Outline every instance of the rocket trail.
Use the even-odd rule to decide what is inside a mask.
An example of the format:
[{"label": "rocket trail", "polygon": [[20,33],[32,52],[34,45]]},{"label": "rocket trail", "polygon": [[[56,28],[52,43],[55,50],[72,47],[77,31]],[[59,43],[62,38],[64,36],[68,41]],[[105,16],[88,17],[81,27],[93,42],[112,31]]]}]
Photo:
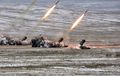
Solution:
[{"label": "rocket trail", "polygon": [[55,8],[60,1],[61,0],[57,0],[59,1],[56,1],[54,5],[48,10],[42,18],[42,20],[46,20],[48,16],[52,13]]},{"label": "rocket trail", "polygon": [[43,19],[39,19],[35,27],[34,26],[32,30],[34,31],[37,27],[38,26],[44,21],[48,18],[48,17],[54,10],[57,5],[60,1],[61,0],[57,0],[59,1],[56,1],[54,5],[50,8],[48,10],[42,18]]},{"label": "rocket trail", "polygon": [[38,0],[32,0],[32,1],[28,7],[25,9],[27,10],[25,10],[21,13],[20,17],[16,17],[15,22],[12,23],[12,27],[15,27],[17,23],[18,25],[20,21],[21,22],[23,18],[30,10],[35,4],[37,1]]},{"label": "rocket trail", "polygon": [[80,23],[87,12],[87,10],[76,20],[70,28],[71,29],[69,29],[64,33],[64,37],[70,38],[69,37],[69,35],[72,30],[76,27],[77,27],[79,23]]},{"label": "rocket trail", "polygon": [[50,8],[48,10],[42,18],[43,19],[39,19],[37,25],[37,26],[41,24],[43,20],[44,22],[53,11],[57,5],[60,1],[61,0],[57,0],[59,1],[56,1],[54,5]]},{"label": "rocket trail", "polygon": [[70,29],[71,30],[72,30],[80,23],[84,16],[84,14],[81,15],[83,16],[81,16],[75,21]]},{"label": "rocket trail", "polygon": [[87,12],[87,10],[75,21],[69,30],[70,31],[72,31],[75,27],[79,26],[78,25],[82,20]]},{"label": "rocket trail", "polygon": [[56,6],[57,5],[55,5],[51,7],[48,11],[42,18],[42,20],[46,20],[47,18],[52,12]]},{"label": "rocket trail", "polygon": [[24,12],[25,13],[26,13],[34,6],[37,1],[38,0],[33,0],[31,3]]}]

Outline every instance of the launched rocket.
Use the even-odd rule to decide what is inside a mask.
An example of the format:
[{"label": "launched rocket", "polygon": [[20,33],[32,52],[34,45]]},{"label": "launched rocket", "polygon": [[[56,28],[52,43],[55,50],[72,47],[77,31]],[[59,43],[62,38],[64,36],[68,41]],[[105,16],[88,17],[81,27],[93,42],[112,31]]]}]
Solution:
[{"label": "launched rocket", "polygon": [[85,14],[89,11],[87,10],[83,13]]},{"label": "launched rocket", "polygon": [[61,1],[59,0],[55,2],[56,5]]},{"label": "launched rocket", "polygon": [[78,19],[74,22],[70,29],[71,32],[76,26],[78,26],[78,25],[81,21],[85,15],[88,11],[87,9]]},{"label": "launched rocket", "polygon": [[54,9],[60,1],[61,0],[57,0],[59,1],[56,1],[54,5],[48,10],[42,18],[42,20],[46,20],[47,17],[52,13]]},{"label": "launched rocket", "polygon": [[56,0],[53,6],[47,10],[47,11],[43,16],[43,17],[39,19],[36,25],[38,25],[32,29],[35,30],[37,27],[38,26],[44,21],[48,20],[47,19],[54,10],[57,5],[60,1],[61,0]]}]

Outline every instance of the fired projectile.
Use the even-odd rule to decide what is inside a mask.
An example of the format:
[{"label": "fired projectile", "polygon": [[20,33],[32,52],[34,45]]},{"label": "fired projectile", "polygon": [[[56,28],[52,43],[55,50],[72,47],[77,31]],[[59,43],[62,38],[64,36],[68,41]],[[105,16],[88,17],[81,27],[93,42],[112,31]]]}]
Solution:
[{"label": "fired projectile", "polygon": [[75,21],[70,29],[71,32],[81,21],[85,15],[88,11],[87,9],[79,18]]},{"label": "fired projectile", "polygon": [[85,14],[89,11],[87,10],[83,13]]},{"label": "fired projectile", "polygon": [[55,2],[56,5],[61,1],[59,0]]}]

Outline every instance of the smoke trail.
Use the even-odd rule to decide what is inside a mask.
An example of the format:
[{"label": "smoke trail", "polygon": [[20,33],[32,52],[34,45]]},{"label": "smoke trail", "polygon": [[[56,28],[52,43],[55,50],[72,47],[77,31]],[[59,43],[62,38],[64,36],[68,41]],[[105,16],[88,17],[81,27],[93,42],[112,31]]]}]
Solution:
[{"label": "smoke trail", "polygon": [[70,33],[74,28],[78,26],[78,25],[82,20],[87,12],[88,11],[85,11],[73,24],[70,28],[71,29],[69,29],[64,33],[64,37],[69,38],[70,40],[69,34],[70,36]]},{"label": "smoke trail", "polygon": [[20,15],[20,17],[16,17],[15,21],[12,23],[12,27],[15,28],[17,24],[22,23],[21,20],[22,22],[23,18],[30,10],[35,4],[37,1],[38,0],[32,0],[31,4],[26,8],[27,9],[23,11]]},{"label": "smoke trail", "polygon": [[42,18],[42,20],[46,20],[47,18],[52,12],[56,6],[57,5],[55,5],[51,7],[48,11]]},{"label": "smoke trail", "polygon": [[[37,27],[38,26],[44,21],[48,18],[48,17],[54,10],[57,5],[60,1],[61,0],[57,0],[59,1],[56,1],[54,5],[50,8],[48,10],[42,18],[38,20],[38,21],[35,27],[32,28],[32,31],[34,31]],[[28,36],[28,33],[27,34]]]},{"label": "smoke trail", "polygon": [[75,21],[70,29],[71,32],[79,23],[80,23],[83,18],[85,14],[83,14]]}]

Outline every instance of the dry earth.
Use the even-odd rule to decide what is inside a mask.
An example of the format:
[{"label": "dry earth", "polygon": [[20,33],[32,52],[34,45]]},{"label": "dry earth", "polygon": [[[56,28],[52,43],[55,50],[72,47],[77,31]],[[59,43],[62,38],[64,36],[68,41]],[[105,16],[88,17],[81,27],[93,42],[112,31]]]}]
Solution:
[{"label": "dry earth", "polygon": [[10,47],[6,48],[4,47],[0,47],[0,76],[84,76],[82,75],[87,76],[119,76],[120,74],[120,49],[116,48],[112,49],[98,49],[82,50],[78,49],[62,48],[32,48],[29,46],[24,47],[18,46],[20,47]]}]

